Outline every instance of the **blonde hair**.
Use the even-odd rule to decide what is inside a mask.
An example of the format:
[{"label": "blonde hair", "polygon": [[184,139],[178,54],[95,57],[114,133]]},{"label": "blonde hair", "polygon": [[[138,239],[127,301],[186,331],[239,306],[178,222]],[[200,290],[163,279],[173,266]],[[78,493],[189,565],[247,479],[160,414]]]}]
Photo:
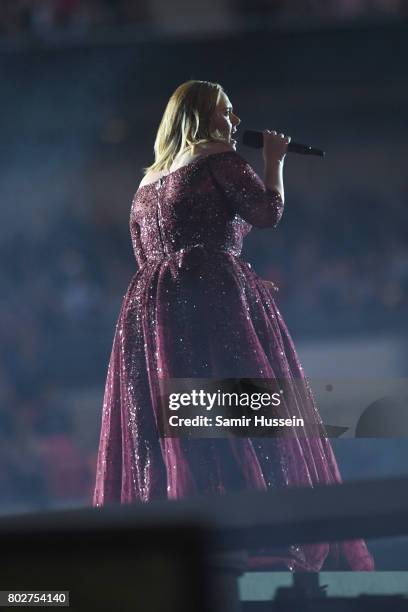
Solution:
[{"label": "blonde hair", "polygon": [[192,147],[193,155],[195,147],[199,144],[214,141],[224,141],[222,134],[217,130],[212,130],[210,126],[211,118],[219,101],[220,95],[224,90],[220,84],[206,81],[190,80],[180,85],[171,96],[166,107],[158,129],[154,145],[155,159],[154,163],[143,169],[144,173],[169,169],[176,156],[185,149]]}]

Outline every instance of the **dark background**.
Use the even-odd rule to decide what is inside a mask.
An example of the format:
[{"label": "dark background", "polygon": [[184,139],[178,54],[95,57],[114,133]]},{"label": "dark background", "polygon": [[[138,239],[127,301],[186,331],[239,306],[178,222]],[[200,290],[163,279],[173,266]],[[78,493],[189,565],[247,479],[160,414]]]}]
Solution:
[{"label": "dark background", "polygon": [[[240,129],[276,129],[327,151],[325,160],[288,155],[285,166],[286,212],[277,230],[251,230],[243,254],[259,275],[272,280],[281,288],[276,299],[296,343],[306,373],[313,377],[391,378],[406,377],[408,257],[407,227],[406,112],[408,97],[406,62],[408,41],[406,2],[355,2],[301,3],[216,3],[196,13],[176,1],[172,15],[163,3],[101,2],[2,2],[0,6],[0,81],[2,109],[0,117],[0,189],[2,208],[0,247],[2,261],[0,411],[1,463],[1,513],[91,504],[105,375],[120,303],[136,267],[128,227],[131,200],[142,177],[141,169],[153,161],[153,139],[169,96],[180,83],[193,77],[222,83],[242,121]],[[407,472],[408,446],[405,440],[334,440],[335,450],[345,479]],[[262,153],[240,146],[238,150],[262,176]]]}]

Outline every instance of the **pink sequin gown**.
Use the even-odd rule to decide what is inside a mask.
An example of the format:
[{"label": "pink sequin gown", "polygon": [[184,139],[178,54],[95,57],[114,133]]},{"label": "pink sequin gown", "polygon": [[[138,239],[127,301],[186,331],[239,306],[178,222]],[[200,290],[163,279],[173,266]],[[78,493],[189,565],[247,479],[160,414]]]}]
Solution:
[{"label": "pink sequin gown", "polygon": [[[280,378],[304,381],[304,393],[293,397],[297,413],[307,421],[321,423],[311,391],[305,378],[291,338],[274,300],[274,289],[260,278],[240,256],[243,240],[252,228],[274,228],[282,217],[283,207],[279,194],[267,188],[249,164],[235,151],[206,155],[137,190],[133,201],[130,216],[130,230],[138,268],[125,294],[116,328],[106,381],[93,505],[98,507],[111,502],[126,503],[164,498],[174,499],[196,494],[212,495],[240,489],[261,490],[281,486],[309,486],[341,482],[341,477],[328,439],[300,437],[280,438],[219,438],[213,439],[159,438],[156,425],[159,377],[168,378]],[[323,565],[356,570],[373,570],[373,560],[362,539],[346,542],[288,547],[286,554],[268,558],[293,570],[318,571]]]}]

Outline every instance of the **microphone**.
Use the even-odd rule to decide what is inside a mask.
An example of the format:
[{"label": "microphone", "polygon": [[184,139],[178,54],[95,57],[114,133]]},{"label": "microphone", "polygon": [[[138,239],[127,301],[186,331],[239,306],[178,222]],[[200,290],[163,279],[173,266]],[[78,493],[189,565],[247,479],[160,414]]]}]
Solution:
[{"label": "microphone", "polygon": [[[313,155],[321,157],[325,157],[325,153],[323,150],[307,145],[297,143],[291,141],[288,145],[287,151],[294,153],[308,155]],[[243,144],[249,147],[256,148],[263,148],[263,132],[259,131],[251,130],[247,130],[243,132],[242,139]]]}]

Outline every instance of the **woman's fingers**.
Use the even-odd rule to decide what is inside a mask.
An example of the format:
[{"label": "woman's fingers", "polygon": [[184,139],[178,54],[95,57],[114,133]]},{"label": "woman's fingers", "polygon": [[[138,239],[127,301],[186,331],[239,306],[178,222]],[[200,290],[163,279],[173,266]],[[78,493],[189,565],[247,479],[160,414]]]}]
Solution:
[{"label": "woman's fingers", "polygon": [[281,133],[278,134],[276,131],[272,130],[265,129],[263,132],[264,136],[264,159],[276,159],[282,161],[286,154],[288,145],[291,141],[291,137]]}]

